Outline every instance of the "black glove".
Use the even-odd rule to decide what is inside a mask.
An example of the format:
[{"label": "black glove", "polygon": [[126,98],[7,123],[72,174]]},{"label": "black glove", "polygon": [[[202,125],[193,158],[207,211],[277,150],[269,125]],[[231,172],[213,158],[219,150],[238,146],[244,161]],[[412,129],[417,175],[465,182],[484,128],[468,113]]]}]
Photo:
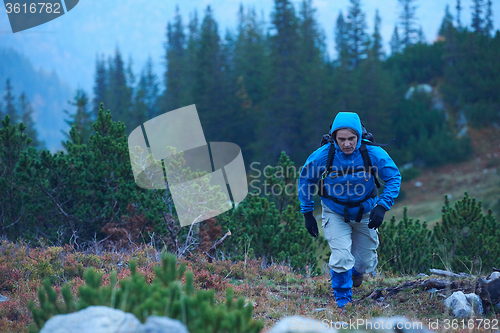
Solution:
[{"label": "black glove", "polygon": [[368,228],[372,229],[376,229],[377,228],[382,224],[386,210],[382,205],[376,205],[372,210],[370,214]]},{"label": "black glove", "polygon": [[316,220],[314,216],[312,211],[310,212],[304,213],[305,223],[305,225],[308,231],[313,237],[317,237],[319,233]]}]

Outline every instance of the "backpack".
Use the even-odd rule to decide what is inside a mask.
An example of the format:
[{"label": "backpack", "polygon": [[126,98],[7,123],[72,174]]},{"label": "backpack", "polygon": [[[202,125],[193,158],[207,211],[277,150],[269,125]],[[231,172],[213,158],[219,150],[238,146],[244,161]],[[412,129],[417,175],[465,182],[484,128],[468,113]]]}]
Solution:
[{"label": "backpack", "polygon": [[[385,146],[391,143],[394,139],[390,142],[386,144],[378,144],[371,133],[367,131],[363,123],[361,123],[362,131],[361,145],[359,149],[362,157],[364,165],[362,169],[356,168],[352,168],[352,170],[342,170],[338,173],[337,177],[352,173],[353,174],[362,171],[366,172],[367,169],[374,179],[375,186],[372,192],[359,201],[353,202],[343,202],[334,197],[328,195],[324,183],[324,179],[329,176],[332,171],[333,162],[336,150],[334,145],[334,141],[330,133],[326,134],[322,137],[320,145],[322,146],[330,142],[331,144],[328,154],[326,167],[319,181],[319,190],[318,194],[323,198],[327,198],[339,204],[344,205],[344,218],[345,222],[350,222],[348,208],[356,207],[360,206],[360,209],[356,218],[356,222],[360,222],[364,211],[362,203],[374,197],[378,197],[378,188],[380,188],[380,182],[378,181],[376,168],[373,168],[369,154],[366,145],[379,146]],[[331,131],[332,124],[331,123],[330,129]]]}]

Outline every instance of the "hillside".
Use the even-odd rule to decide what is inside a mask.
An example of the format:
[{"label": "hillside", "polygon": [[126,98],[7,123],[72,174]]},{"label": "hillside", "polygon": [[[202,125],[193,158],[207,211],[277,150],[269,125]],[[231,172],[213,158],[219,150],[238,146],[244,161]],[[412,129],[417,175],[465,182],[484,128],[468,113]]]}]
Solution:
[{"label": "hillside", "polygon": [[62,111],[66,109],[73,113],[73,107],[67,103],[72,99],[72,89],[69,85],[58,78],[54,71],[50,72],[38,69],[22,54],[10,48],[0,48],[0,101],[3,102],[6,80],[10,78],[13,89],[13,93],[16,99],[16,103],[19,96],[24,92],[34,108],[34,115],[33,119],[37,128],[39,139],[45,141],[46,148],[54,152],[62,148],[61,141],[65,138],[60,130],[67,130],[67,125],[64,120],[68,117]]},{"label": "hillside", "polygon": [[[450,332],[443,327],[445,320],[454,320],[442,304],[445,297],[457,289],[469,293],[475,291],[475,275],[456,280],[450,288],[433,292],[427,291],[433,282],[426,282],[437,276],[400,276],[379,272],[376,277],[367,277],[360,288],[353,290],[353,305],[347,306],[345,313],[338,309],[333,298],[328,274],[314,277],[294,272],[290,267],[281,263],[271,263],[263,259],[235,262],[222,260],[211,263],[203,256],[194,255],[189,258],[179,258],[178,265],[185,262],[188,271],[194,272],[194,290],[214,290],[216,302],[224,302],[226,288],[234,288],[234,298],[243,297],[247,305],[254,305],[253,318],[262,321],[265,333],[275,323],[286,316],[297,315],[334,322],[402,315],[413,321],[420,321],[427,327],[433,322],[440,321],[439,332]],[[104,286],[110,282],[110,271],[118,271],[118,282],[130,276],[129,263],[133,258],[137,264],[137,271],[150,283],[154,275],[154,267],[161,264],[161,254],[151,247],[131,245],[129,249],[106,250],[98,242],[84,251],[77,251],[69,245],[64,247],[48,246],[41,241],[38,248],[28,248],[26,244],[3,241],[0,246],[0,293],[11,299],[0,304],[0,332],[27,332],[27,325],[32,322],[31,314],[27,307],[28,301],[33,300],[38,304],[37,291],[42,279],[49,278],[53,287],[60,293],[62,284],[68,282],[74,296],[83,282],[83,271],[91,266],[101,274]],[[500,315],[491,312],[473,318],[499,320]]]},{"label": "hillside", "polygon": [[500,216],[500,130],[494,127],[479,130],[468,129],[468,133],[471,139],[471,143],[475,153],[472,158],[459,164],[448,164],[440,167],[424,169],[418,177],[402,183],[402,200],[397,201],[385,218],[396,216],[397,221],[402,218],[404,206],[408,207],[408,217],[428,222],[430,227],[441,218],[441,209],[444,202],[444,196],[449,195],[450,201],[453,202],[461,198],[465,192],[481,201],[485,212],[491,209],[497,220]]}]

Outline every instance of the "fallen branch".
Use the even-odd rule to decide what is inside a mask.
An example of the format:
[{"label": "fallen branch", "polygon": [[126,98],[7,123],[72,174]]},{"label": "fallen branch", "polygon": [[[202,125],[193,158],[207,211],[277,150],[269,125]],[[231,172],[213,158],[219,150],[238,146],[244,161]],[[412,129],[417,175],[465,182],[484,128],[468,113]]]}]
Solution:
[{"label": "fallen branch", "polygon": [[218,247],[222,245],[231,234],[230,230],[228,230],[228,232],[209,249],[205,252],[204,252],[207,256],[208,262],[210,262],[211,263],[213,259],[213,255]]},{"label": "fallen branch", "polygon": [[470,277],[471,275],[465,273],[461,273],[457,274],[452,272],[439,269],[429,269],[430,273],[435,275],[444,276],[442,277],[459,278]]}]

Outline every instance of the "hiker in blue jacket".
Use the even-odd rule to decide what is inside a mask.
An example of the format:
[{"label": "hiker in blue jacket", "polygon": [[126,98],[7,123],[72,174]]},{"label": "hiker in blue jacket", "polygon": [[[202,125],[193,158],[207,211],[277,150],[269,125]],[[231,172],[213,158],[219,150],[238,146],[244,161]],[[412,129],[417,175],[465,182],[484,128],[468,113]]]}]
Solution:
[{"label": "hiker in blue jacket", "polygon": [[[339,307],[343,307],[352,301],[352,287],[359,287],[363,280],[363,274],[373,272],[378,264],[376,250],[379,244],[377,228],[382,224],[385,212],[390,209],[399,193],[401,181],[401,176],[397,167],[385,150],[362,139],[362,125],[358,114],[350,112],[339,112],[335,118],[330,131],[331,141],[318,149],[310,155],[301,171],[298,190],[301,203],[301,211],[304,215],[306,228],[312,236],[318,237],[317,223],[313,213],[314,208],[313,195],[316,193],[320,194],[322,207],[322,225],[325,237],[331,249],[329,262],[335,299]],[[377,183],[376,175],[385,182],[383,193],[378,197]],[[327,168],[329,156],[331,168]]]}]

